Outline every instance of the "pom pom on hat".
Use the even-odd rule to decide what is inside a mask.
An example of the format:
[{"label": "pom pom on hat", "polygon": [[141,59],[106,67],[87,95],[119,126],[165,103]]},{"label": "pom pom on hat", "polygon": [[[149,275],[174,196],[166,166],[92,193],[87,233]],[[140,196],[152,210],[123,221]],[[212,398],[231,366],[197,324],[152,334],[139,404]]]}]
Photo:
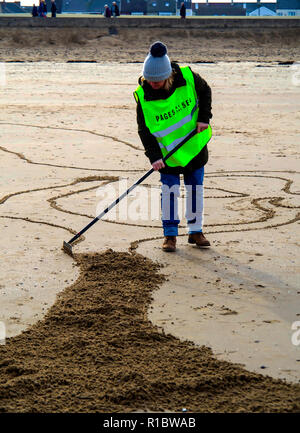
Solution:
[{"label": "pom pom on hat", "polygon": [[162,81],[166,79],[171,75],[172,71],[171,63],[169,58],[167,54],[167,48],[162,42],[158,41],[151,45],[149,53],[144,62],[143,67],[143,75],[145,79],[149,81],[156,82]]},{"label": "pom pom on hat", "polygon": [[167,47],[162,43],[158,41],[159,42],[155,42],[152,46],[151,44],[150,50],[150,54],[154,57],[161,57],[167,54]]}]

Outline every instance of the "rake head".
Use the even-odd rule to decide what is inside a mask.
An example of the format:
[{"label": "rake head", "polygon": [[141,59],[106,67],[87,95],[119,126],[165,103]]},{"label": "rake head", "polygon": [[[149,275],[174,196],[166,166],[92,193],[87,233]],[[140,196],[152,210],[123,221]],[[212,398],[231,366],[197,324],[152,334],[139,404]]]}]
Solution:
[{"label": "rake head", "polygon": [[63,248],[64,252],[65,252],[72,257],[73,257],[72,246],[71,244],[64,241],[63,244]]}]

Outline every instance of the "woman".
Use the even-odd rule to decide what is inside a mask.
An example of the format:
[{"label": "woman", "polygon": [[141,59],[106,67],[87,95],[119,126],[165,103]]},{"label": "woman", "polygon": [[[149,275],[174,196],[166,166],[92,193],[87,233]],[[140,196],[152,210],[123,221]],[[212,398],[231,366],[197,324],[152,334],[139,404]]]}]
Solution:
[{"label": "woman", "polygon": [[40,0],[38,10],[38,16],[41,17],[45,17],[44,12],[43,2],[44,1]]},{"label": "woman", "polygon": [[[211,90],[206,81],[188,67],[180,67],[169,59],[166,46],[159,41],[150,46],[150,51],[143,64],[143,76],[139,78],[139,85],[134,93],[137,104],[137,114],[138,132],[145,149],[145,154],[149,159],[154,170],[159,170],[162,187],[161,197],[162,213],[162,222],[164,234],[163,251],[176,252],[176,237],[178,233],[179,218],[177,208],[180,184],[180,174],[183,174],[187,194],[186,203],[186,216],[188,228],[188,243],[195,244],[199,247],[209,247],[210,243],[205,237],[202,231],[203,215],[203,188],[204,166],[208,160],[207,143],[212,135],[209,121],[212,116],[211,109]],[[183,146],[178,150],[164,163],[163,159],[173,147],[179,143],[185,139]]]},{"label": "woman", "polygon": [[47,5],[45,0],[43,0],[43,11],[44,17],[47,17],[47,11],[48,13],[47,9]]},{"label": "woman", "polygon": [[104,17],[109,18],[111,18],[111,11],[107,4],[105,5],[104,6]]}]

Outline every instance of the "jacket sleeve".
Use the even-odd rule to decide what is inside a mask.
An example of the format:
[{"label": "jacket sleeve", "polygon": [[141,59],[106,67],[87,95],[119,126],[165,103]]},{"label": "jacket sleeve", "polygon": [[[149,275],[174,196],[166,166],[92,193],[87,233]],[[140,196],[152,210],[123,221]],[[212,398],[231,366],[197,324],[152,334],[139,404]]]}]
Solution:
[{"label": "jacket sleeve", "polygon": [[151,133],[148,127],[146,126],[143,112],[139,101],[137,101],[137,115],[138,133],[145,149],[145,154],[149,159],[151,164],[156,161],[163,157],[158,143],[155,137]]},{"label": "jacket sleeve", "polygon": [[192,71],[194,77],[195,87],[199,102],[198,122],[209,123],[210,119],[212,118],[211,105],[212,100],[211,89],[207,83],[199,74]]}]

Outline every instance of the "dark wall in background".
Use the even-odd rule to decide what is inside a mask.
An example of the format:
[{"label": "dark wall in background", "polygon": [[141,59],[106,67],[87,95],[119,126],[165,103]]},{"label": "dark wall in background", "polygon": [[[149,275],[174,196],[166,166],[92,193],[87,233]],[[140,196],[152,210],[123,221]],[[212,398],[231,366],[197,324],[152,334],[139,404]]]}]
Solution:
[{"label": "dark wall in background", "polygon": [[[60,0],[64,3],[63,4],[62,8],[63,12],[87,12],[103,14],[104,12],[104,5],[107,4],[111,7],[112,1],[115,1],[113,0]],[[116,1],[120,8],[120,1]]]},{"label": "dark wall in background", "polygon": [[153,15],[157,14],[158,16],[159,12],[160,12],[176,14],[176,0],[148,0],[147,3],[147,14]]},{"label": "dark wall in background", "polygon": [[194,2],[192,5],[192,9],[195,15],[206,16],[246,16],[246,9],[243,8],[243,4],[216,3],[203,4],[197,3],[198,8],[196,10],[196,5]]},{"label": "dark wall in background", "polygon": [[145,0],[121,0],[121,9],[120,7],[121,14],[130,14],[133,12],[137,12],[142,13],[146,15],[147,11],[147,1]]}]

